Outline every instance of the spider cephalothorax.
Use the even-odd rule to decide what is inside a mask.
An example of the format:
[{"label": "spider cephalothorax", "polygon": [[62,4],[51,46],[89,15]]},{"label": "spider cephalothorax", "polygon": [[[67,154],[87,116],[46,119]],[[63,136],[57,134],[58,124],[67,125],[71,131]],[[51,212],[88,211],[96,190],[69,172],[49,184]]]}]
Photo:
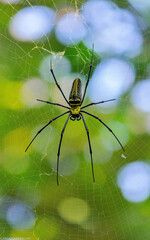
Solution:
[{"label": "spider cephalothorax", "polygon": [[76,78],[73,82],[72,87],[69,98],[69,102],[66,98],[62,90],[57,81],[52,68],[52,61],[50,70],[56,84],[59,89],[65,100],[69,106],[65,106],[61,104],[57,103],[53,103],[51,102],[38,99],[37,100],[45,103],[59,106],[68,109],[68,111],[63,113],[49,121],[44,127],[40,129],[29,144],[25,151],[27,151],[30,146],[34,140],[41,132],[42,131],[55,120],[62,116],[66,114],[68,114],[68,116],[61,133],[57,156],[57,185],[59,185],[58,179],[59,161],[60,151],[63,135],[67,124],[69,119],[73,120],[73,121],[77,120],[78,121],[82,119],[87,133],[88,140],[90,153],[91,159],[92,174],[93,178],[93,182],[95,182],[94,172],[93,165],[92,150],[90,140],[89,131],[85,122],[83,115],[83,113],[93,117],[94,118],[101,122],[114,136],[124,151],[125,151],[120,141],[119,140],[110,128],[98,117],[94,115],[83,110],[83,109],[92,105],[94,105],[98,104],[115,100],[116,99],[105,100],[107,101],[102,101],[94,103],[91,103],[82,107],[82,104],[84,100],[86,92],[90,77],[91,73],[92,65],[93,61],[93,57],[94,45],[93,46],[92,53],[91,62],[88,74],[88,76],[83,95],[83,98],[82,95],[82,91],[81,86],[82,86],[80,78]]}]

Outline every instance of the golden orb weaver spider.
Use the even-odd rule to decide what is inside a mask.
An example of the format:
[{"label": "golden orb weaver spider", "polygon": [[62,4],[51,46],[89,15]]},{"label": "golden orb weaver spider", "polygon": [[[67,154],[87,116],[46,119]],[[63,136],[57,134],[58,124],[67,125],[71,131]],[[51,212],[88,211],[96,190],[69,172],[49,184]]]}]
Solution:
[{"label": "golden orb weaver spider", "polygon": [[61,145],[64,132],[69,119],[73,121],[77,120],[78,121],[82,119],[84,124],[88,139],[90,155],[91,157],[91,164],[92,172],[93,182],[95,182],[94,171],[93,165],[92,150],[90,140],[89,131],[83,116],[83,113],[88,115],[96,119],[102,123],[114,136],[120,145],[124,152],[124,148],[119,140],[112,130],[98,117],[94,115],[83,110],[85,108],[89,107],[89,106],[103,103],[115,100],[116,99],[111,99],[94,103],[91,103],[82,107],[81,106],[84,100],[90,77],[93,64],[93,60],[94,44],[92,47],[92,52],[91,61],[89,69],[88,76],[83,95],[83,97],[82,98],[81,87],[82,87],[81,80],[77,77],[73,82],[72,87],[69,98],[69,102],[66,98],[60,86],[57,81],[52,68],[52,60],[51,58],[50,65],[50,71],[57,86],[65,100],[69,106],[69,107],[62,105],[58,103],[54,103],[47,101],[36,99],[38,101],[43,102],[49,104],[56,105],[64,108],[69,109],[69,110],[63,113],[52,119],[44,126],[40,129],[31,141],[27,147],[25,151],[26,152],[32,143],[39,134],[49,125],[54,121],[60,117],[68,113],[68,116],[61,133],[57,156],[57,185],[59,185],[58,177],[59,167],[59,160]]}]

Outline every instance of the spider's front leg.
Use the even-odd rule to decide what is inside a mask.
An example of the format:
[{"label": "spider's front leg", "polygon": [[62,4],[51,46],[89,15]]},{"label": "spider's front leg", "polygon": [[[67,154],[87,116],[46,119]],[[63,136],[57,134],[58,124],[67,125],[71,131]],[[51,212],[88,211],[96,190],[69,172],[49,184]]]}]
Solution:
[{"label": "spider's front leg", "polygon": [[37,136],[49,125],[55,120],[64,115],[68,113],[70,113],[70,111],[68,111],[54,118],[48,122],[45,126],[40,129],[31,141],[27,147],[25,151],[26,152]]},{"label": "spider's front leg", "polygon": [[55,82],[55,83],[60,91],[65,100],[68,104],[69,106],[69,103],[65,96],[65,95],[62,90],[56,79],[54,72],[52,68],[52,56],[50,59],[50,71],[52,75]]}]

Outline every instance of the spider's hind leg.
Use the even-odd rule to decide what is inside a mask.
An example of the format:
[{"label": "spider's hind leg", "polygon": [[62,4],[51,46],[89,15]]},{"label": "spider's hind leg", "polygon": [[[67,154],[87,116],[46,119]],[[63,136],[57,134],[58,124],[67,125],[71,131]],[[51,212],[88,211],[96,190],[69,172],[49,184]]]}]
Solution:
[{"label": "spider's hind leg", "polygon": [[91,159],[91,164],[92,170],[93,182],[95,182],[94,171],[93,162],[92,153],[92,149],[90,141],[89,131],[84,119],[83,115],[81,114],[83,113],[80,113],[85,127],[87,134],[89,146],[90,153]]},{"label": "spider's hind leg", "polygon": [[61,133],[60,141],[59,144],[57,156],[57,185],[59,185],[58,175],[59,169],[59,160],[60,152],[61,144],[64,132],[67,124],[70,117],[70,114],[69,114],[66,121]]}]

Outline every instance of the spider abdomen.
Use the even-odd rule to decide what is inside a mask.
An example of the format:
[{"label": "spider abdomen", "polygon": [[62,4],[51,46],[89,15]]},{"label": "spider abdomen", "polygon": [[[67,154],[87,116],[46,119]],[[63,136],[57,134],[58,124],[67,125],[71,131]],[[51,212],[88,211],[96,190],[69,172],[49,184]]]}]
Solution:
[{"label": "spider abdomen", "polygon": [[76,78],[73,82],[71,91],[69,97],[69,102],[70,106],[80,106],[81,104],[82,93],[81,90],[82,86],[81,81],[79,78]]}]

